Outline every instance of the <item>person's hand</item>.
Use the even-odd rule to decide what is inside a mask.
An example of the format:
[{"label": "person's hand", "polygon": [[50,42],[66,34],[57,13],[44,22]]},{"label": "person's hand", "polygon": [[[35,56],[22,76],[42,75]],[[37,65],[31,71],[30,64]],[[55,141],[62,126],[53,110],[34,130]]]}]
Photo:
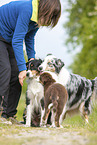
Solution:
[{"label": "person's hand", "polygon": [[23,82],[26,77],[26,70],[20,72],[18,78],[19,76],[19,81],[21,85],[22,86],[23,86]]}]

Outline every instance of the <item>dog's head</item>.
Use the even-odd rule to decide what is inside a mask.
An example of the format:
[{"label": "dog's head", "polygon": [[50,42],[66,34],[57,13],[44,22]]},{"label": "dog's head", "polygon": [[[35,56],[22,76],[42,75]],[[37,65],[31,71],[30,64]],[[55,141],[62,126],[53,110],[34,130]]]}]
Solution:
[{"label": "dog's head", "polygon": [[33,59],[35,60],[28,61],[26,64],[27,70],[27,74],[25,75],[29,78],[30,78],[36,75],[40,72],[38,68],[39,66],[42,62],[42,60],[40,59]]},{"label": "dog's head", "polygon": [[41,71],[50,71],[54,72],[59,73],[63,66],[65,65],[64,62],[60,61],[62,60],[55,57],[56,56],[49,54],[51,55],[47,55],[47,56],[39,67],[38,69]]},{"label": "dog's head", "polygon": [[42,75],[41,73],[39,78],[41,83],[44,85],[48,82],[55,82],[55,81],[50,73],[46,72],[43,72]]}]

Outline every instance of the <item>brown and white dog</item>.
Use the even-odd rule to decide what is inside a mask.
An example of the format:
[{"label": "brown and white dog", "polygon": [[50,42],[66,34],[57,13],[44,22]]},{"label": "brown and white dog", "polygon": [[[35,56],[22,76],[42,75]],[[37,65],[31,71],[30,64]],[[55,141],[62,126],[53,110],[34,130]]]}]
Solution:
[{"label": "brown and white dog", "polygon": [[50,112],[51,110],[52,116],[52,125],[50,126],[55,127],[61,127],[61,124],[64,118],[64,113],[66,108],[66,104],[68,96],[67,92],[64,86],[56,82],[55,79],[53,79],[51,74],[48,72],[43,72],[40,76],[40,82],[43,84],[44,88],[44,110],[42,109],[41,121],[40,126],[43,126],[47,124],[47,120]]},{"label": "brown and white dog", "polygon": [[39,78],[39,73],[40,73],[38,69],[38,67],[42,62],[42,60],[40,59],[36,59],[32,60],[28,62],[27,61],[26,67],[27,65],[27,85],[26,100],[26,108],[23,115],[24,121],[26,125],[26,126],[30,127],[31,126],[38,127],[40,124],[41,112],[40,101],[42,97],[43,99],[44,95],[44,89],[42,85],[39,81],[38,76]]}]

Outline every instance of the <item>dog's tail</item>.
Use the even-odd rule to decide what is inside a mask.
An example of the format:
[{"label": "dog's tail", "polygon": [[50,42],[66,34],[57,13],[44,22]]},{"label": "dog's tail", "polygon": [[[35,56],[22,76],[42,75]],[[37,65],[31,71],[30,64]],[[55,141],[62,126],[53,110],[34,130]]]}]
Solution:
[{"label": "dog's tail", "polygon": [[56,102],[55,100],[54,102],[49,104],[48,109],[51,109],[49,110],[53,109],[54,112],[56,112],[58,104],[57,100]]},{"label": "dog's tail", "polygon": [[53,103],[53,111],[56,112],[57,110],[58,103],[56,99]]},{"label": "dog's tail", "polygon": [[58,100],[59,98],[57,94],[56,95],[54,94],[50,96],[51,102],[53,103],[49,104],[48,108],[51,110],[52,108],[54,112],[56,112],[58,104]]},{"label": "dog's tail", "polygon": [[92,81],[93,86],[94,90],[93,88],[93,94],[96,99],[97,99],[97,77],[95,77]]}]

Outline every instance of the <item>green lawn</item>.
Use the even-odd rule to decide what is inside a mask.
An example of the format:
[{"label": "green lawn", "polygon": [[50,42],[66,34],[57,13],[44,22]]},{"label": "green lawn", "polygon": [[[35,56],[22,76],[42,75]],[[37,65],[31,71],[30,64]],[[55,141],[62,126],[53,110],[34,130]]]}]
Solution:
[{"label": "green lawn", "polygon": [[[63,125],[66,126],[71,126],[69,127],[74,129],[75,127],[75,129],[80,128],[80,129],[83,128],[89,130],[87,131],[91,131],[96,132],[97,130],[97,104],[96,102],[93,106],[93,110],[92,113],[89,117],[89,124],[86,124],[80,115],[76,115],[72,117],[66,116],[68,117],[64,120]],[[20,121],[24,120],[23,119],[22,114],[23,116],[23,112],[26,106],[25,103],[25,95],[22,94],[19,102],[17,115],[17,119]]]}]

